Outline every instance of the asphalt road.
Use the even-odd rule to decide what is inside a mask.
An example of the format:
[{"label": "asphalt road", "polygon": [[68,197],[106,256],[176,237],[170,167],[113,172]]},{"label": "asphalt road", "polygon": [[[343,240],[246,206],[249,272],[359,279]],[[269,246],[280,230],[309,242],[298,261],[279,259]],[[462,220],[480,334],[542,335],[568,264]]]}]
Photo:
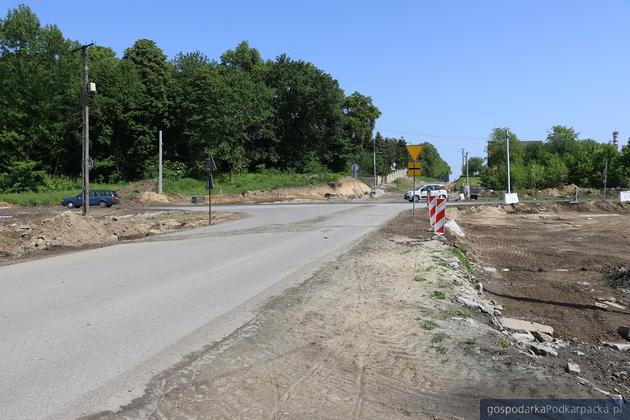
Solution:
[{"label": "asphalt road", "polygon": [[252,312],[268,297],[307,278],[317,269],[347,250],[361,238],[401,211],[410,209],[410,203],[373,203],[362,204],[221,206],[221,211],[237,210],[249,213],[252,217],[234,222],[172,234],[148,240],[89,250],[0,267],[0,419],[69,418],[106,409],[114,409],[141,395],[145,385],[152,376],[181,360],[183,356],[229,334],[252,317]]}]

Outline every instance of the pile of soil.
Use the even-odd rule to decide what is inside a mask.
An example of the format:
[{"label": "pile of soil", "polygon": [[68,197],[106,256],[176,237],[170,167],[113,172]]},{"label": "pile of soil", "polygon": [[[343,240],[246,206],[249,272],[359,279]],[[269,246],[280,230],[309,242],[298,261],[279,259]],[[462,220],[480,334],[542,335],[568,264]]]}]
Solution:
[{"label": "pile of soil", "polygon": [[319,184],[293,188],[283,188],[275,190],[265,190],[249,191],[242,194],[224,194],[216,196],[213,195],[213,202],[229,204],[235,203],[252,202],[263,202],[289,200],[320,200],[326,198],[355,199],[368,198],[371,188],[361,181],[348,177],[344,177],[337,182],[326,184]]},{"label": "pile of soil", "polygon": [[[119,241],[136,239],[171,231],[207,225],[208,217],[207,213],[176,210],[132,213],[122,211],[102,213],[85,217],[78,212],[66,211],[53,216],[29,213],[25,214],[18,214],[8,222],[0,223],[0,264],[13,262],[18,259],[47,252],[78,248],[85,248],[108,245]],[[242,213],[213,212],[213,223],[220,223],[245,217]]]},{"label": "pile of soil", "polygon": [[140,193],[138,200],[141,204],[168,204],[170,201],[167,195],[163,194],[156,193],[151,191],[144,191]]},{"label": "pile of soil", "polygon": [[560,191],[558,189],[554,188],[548,188],[543,190],[542,190],[537,193],[537,197],[541,196],[544,198],[554,197],[552,198],[558,197],[562,195]]},{"label": "pile of soil", "polygon": [[[213,202],[227,204],[265,202],[293,200],[321,200],[326,198],[349,199],[357,199],[368,198],[371,190],[369,186],[359,180],[348,177],[343,177],[339,181],[327,184],[323,183],[292,188],[283,188],[272,190],[261,190],[247,191],[240,194],[216,194],[216,190],[212,197]],[[174,194],[157,194],[157,180],[147,180],[127,185],[117,191],[124,203],[152,204],[187,204],[191,203],[191,197]]]}]

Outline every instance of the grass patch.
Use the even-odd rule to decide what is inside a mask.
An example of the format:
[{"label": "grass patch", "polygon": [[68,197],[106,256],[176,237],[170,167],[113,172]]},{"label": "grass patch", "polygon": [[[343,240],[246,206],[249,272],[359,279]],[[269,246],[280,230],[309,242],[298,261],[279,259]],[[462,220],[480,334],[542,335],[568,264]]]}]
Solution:
[{"label": "grass patch", "polygon": [[443,282],[438,285],[438,287],[441,289],[449,289],[453,287],[453,284],[448,282]]},{"label": "grass patch", "polygon": [[510,342],[506,339],[503,337],[499,337],[496,342],[496,346],[502,348],[507,348],[510,346]]},{"label": "grass patch", "polygon": [[448,262],[443,261],[439,263],[438,262],[438,266],[448,269],[452,269],[454,268],[447,263]]},{"label": "grass patch", "polygon": [[470,338],[464,341],[466,342],[463,342],[467,345],[475,345],[477,343],[476,339],[472,338]]},{"label": "grass patch", "polygon": [[441,320],[447,320],[455,316],[452,312],[448,311],[441,311],[437,318]]},{"label": "grass patch", "polygon": [[[22,206],[34,206],[59,205],[63,199],[75,196],[81,193],[81,186],[71,189],[65,189],[58,191],[54,191],[36,192],[30,191],[18,193],[0,193],[0,202],[5,202],[11,204]],[[98,184],[90,183],[90,190],[105,189],[117,190],[123,187],[126,184]],[[125,196],[120,198],[124,200]]]},{"label": "grass patch", "polygon": [[433,256],[431,257],[434,263],[438,266],[443,267],[448,269],[452,269],[448,262],[445,261],[440,257]]},{"label": "grass patch", "polygon": [[444,311],[440,312],[437,318],[441,320],[447,320],[454,317],[459,317],[468,318],[472,316],[472,313],[466,310],[460,309],[458,309],[454,311]]},{"label": "grass patch", "polygon": [[427,281],[426,280],[426,279],[418,275],[419,276],[415,276],[414,279],[415,282],[419,282],[419,283]]},{"label": "grass patch", "polygon": [[[395,181],[387,186],[388,190],[394,192],[404,192],[409,191],[413,189],[413,182],[412,178],[407,177],[403,177],[395,180]],[[416,188],[424,184],[431,183],[442,183],[441,181],[426,177],[416,177]]]},{"label": "grass patch", "polygon": [[446,299],[446,295],[443,291],[439,290],[435,290],[432,294],[433,299],[442,300]]},{"label": "grass patch", "polygon": [[[469,176],[469,185],[472,186],[481,186],[481,178],[478,176]],[[465,185],[466,183],[466,177],[465,176],[461,177],[456,181],[455,180],[455,184],[458,190],[459,191],[461,187]]]},{"label": "grass patch", "polygon": [[[259,173],[250,173],[235,175],[231,181],[228,174],[220,174],[214,178],[214,183],[213,196],[222,192],[228,194],[241,194],[248,191],[261,190],[273,190],[281,188],[294,188],[323,183],[336,182],[343,174],[330,173],[316,174],[301,174],[290,172],[268,171],[264,171]],[[206,185],[206,180],[201,180],[189,178],[181,178],[179,179],[164,179],[164,191],[168,193],[184,195],[203,195],[207,194]]]},{"label": "grass patch", "polygon": [[447,353],[447,349],[443,346],[438,345],[433,347],[437,353],[441,354],[445,354]]},{"label": "grass patch", "polygon": [[438,327],[438,325],[435,321],[431,320],[424,320],[422,324],[422,328],[429,331],[434,329]]},{"label": "grass patch", "polygon": [[454,314],[457,316],[468,318],[472,316],[472,313],[466,310],[460,309],[459,309],[454,312]]},{"label": "grass patch", "polygon": [[432,343],[440,343],[444,342],[445,339],[449,337],[446,333],[442,332],[438,332],[434,334],[431,340]]},{"label": "grass patch", "polygon": [[473,273],[474,271],[474,266],[466,254],[467,250],[457,247],[452,247],[451,249],[451,253],[456,257],[457,257],[460,262],[466,269],[468,273]]}]

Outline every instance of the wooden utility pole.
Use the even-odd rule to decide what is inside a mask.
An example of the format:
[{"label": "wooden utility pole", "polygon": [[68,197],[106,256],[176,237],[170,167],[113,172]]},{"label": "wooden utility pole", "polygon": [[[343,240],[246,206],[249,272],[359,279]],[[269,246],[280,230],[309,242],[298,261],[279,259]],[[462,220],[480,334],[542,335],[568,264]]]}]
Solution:
[{"label": "wooden utility pole", "polygon": [[83,196],[82,205],[82,215],[87,216],[89,212],[89,174],[90,168],[89,145],[89,79],[88,56],[88,48],[95,44],[91,43],[80,47],[82,55],[83,71],[83,83],[81,99],[82,99],[82,111],[83,115],[82,119],[83,131],[82,154],[82,192]]}]

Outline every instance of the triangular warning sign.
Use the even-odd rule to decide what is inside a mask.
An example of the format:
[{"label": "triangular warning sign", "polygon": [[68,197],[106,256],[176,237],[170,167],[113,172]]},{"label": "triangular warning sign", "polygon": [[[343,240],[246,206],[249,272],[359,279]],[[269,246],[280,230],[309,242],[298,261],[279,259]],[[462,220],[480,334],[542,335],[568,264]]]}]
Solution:
[{"label": "triangular warning sign", "polygon": [[412,161],[416,161],[421,153],[423,149],[423,145],[407,145],[406,147],[410,157]]}]

